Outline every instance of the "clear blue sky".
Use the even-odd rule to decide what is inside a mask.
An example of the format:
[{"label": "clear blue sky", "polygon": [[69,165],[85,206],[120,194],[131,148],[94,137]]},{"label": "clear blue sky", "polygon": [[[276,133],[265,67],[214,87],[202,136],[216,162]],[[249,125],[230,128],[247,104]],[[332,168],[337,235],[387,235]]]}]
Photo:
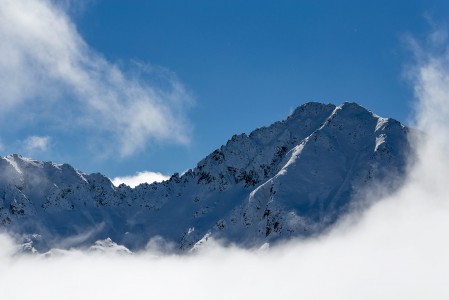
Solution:
[{"label": "clear blue sky", "polygon": [[[75,26],[77,33],[87,47],[110,64],[118,67],[125,76],[133,76],[135,62],[152,67],[152,74],[138,75],[141,81],[164,88],[166,74],[184,87],[183,95],[190,96],[189,104],[170,104],[185,120],[181,125],[187,128],[182,134],[188,141],[153,139],[150,134],[134,149],[124,156],[113,152],[114,138],[109,139],[101,146],[88,142],[104,138],[107,129],[95,133],[95,126],[75,126],[71,129],[61,130],[58,122],[39,117],[37,122],[28,115],[16,114],[15,120],[22,125],[6,129],[4,122],[0,135],[3,155],[18,152],[39,159],[67,162],[86,172],[101,172],[111,177],[147,170],[165,173],[181,172],[196,165],[200,159],[224,143],[234,134],[246,132],[284,118],[297,106],[309,101],[329,102],[339,104],[345,101],[355,101],[382,116],[395,118],[406,123],[411,112],[413,93],[411,86],[403,77],[404,68],[413,61],[404,41],[406,35],[412,35],[419,39],[424,38],[432,30],[432,26],[446,26],[449,15],[449,1],[264,1],[218,1],[212,0],[190,1],[143,1],[96,0],[55,8],[65,12],[65,18]],[[24,147],[23,143],[33,137],[48,137],[45,147]],[[74,103],[81,94],[67,93],[58,85],[56,97],[65,97]],[[72,102],[68,102],[63,106],[46,105],[53,114],[69,109]],[[36,92],[33,96],[38,99],[45,97]],[[91,114],[85,118],[93,122]],[[38,105],[32,109],[44,109]],[[83,109],[75,105],[73,110]]]}]

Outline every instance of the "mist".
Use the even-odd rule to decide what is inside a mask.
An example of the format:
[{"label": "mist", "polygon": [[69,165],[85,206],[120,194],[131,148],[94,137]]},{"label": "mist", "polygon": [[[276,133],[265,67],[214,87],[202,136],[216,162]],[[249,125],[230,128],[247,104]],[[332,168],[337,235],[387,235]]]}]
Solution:
[{"label": "mist", "polygon": [[[372,205],[364,211],[354,211],[338,223],[330,232],[312,239],[294,240],[268,248],[246,250],[231,246],[225,247],[213,239],[197,252],[184,255],[163,254],[149,250],[131,255],[93,254],[78,250],[68,251],[63,255],[46,258],[39,256],[16,256],[17,245],[6,235],[0,236],[0,281],[3,287],[0,291],[0,299],[97,299],[271,299],[449,299],[449,239],[448,235],[449,223],[449,157],[447,148],[449,140],[449,49],[441,43],[424,51],[416,41],[410,40],[417,61],[407,71],[414,88],[416,97],[415,126],[427,134],[413,140],[417,157],[411,158],[411,165],[406,182],[400,190],[382,199],[368,199]],[[381,195],[380,191],[372,191],[366,195]]]}]

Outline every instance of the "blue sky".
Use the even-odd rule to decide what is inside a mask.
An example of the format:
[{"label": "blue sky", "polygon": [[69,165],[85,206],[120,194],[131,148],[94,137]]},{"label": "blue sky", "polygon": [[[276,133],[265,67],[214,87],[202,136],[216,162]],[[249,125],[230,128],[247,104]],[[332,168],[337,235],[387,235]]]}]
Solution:
[{"label": "blue sky", "polygon": [[412,53],[406,43],[408,35],[422,40],[436,27],[446,27],[449,14],[449,1],[443,1],[142,1],[95,0],[91,1],[44,1],[0,0],[0,85],[4,87],[1,92],[0,155],[18,153],[38,159],[69,163],[86,172],[101,172],[112,178],[147,170],[170,174],[194,167],[199,160],[224,143],[234,134],[246,132],[284,118],[297,106],[309,101],[329,102],[339,104],[345,101],[355,101],[381,115],[409,123],[413,94],[412,86],[404,76],[407,66],[413,63]]}]

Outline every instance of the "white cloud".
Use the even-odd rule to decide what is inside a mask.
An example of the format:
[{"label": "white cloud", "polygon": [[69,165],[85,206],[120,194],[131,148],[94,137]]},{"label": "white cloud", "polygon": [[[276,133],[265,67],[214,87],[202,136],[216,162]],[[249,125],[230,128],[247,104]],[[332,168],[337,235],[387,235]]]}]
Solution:
[{"label": "white cloud", "polygon": [[170,177],[158,172],[144,171],[142,172],[138,172],[133,176],[116,177],[111,180],[114,185],[117,186],[123,183],[129,186],[134,188],[136,186],[142,183],[146,183],[161,182],[165,180],[168,180]]},{"label": "white cloud", "polygon": [[[128,156],[143,148],[152,140],[167,140],[183,143],[188,143],[189,128],[184,115],[184,109],[191,99],[174,74],[146,67],[135,67],[139,72],[126,72],[91,49],[79,34],[67,14],[52,2],[47,0],[0,0],[0,81],[0,97],[2,101],[0,113],[4,115],[16,113],[16,121],[31,126],[32,122],[48,123],[54,128],[81,130],[90,134],[101,144],[107,143],[113,154],[117,153],[122,156]],[[164,84],[149,84],[147,78],[155,75]]]},{"label": "white cloud", "polygon": [[448,38],[447,30],[441,29],[437,29],[429,36],[427,41],[420,43],[412,37],[408,37],[407,41],[416,59],[416,63],[408,68],[406,75],[413,83],[415,95],[417,99],[415,107],[415,119],[417,126],[427,132],[431,132],[433,137],[440,139],[440,142],[449,142],[449,138],[443,128],[449,127],[449,122],[448,118],[449,112],[448,98],[449,92],[449,88],[448,84],[449,80],[449,48],[447,44]]},{"label": "white cloud", "polygon": [[50,140],[51,140],[49,136],[30,136],[25,139],[24,144],[26,151],[30,152],[39,151],[44,152],[48,150],[50,144]]}]

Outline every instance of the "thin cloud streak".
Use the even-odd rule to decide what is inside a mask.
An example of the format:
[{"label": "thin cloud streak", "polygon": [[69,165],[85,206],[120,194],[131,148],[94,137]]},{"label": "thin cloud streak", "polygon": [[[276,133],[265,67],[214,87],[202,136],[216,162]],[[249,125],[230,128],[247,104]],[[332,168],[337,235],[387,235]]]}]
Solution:
[{"label": "thin cloud streak", "polygon": [[125,157],[145,148],[149,142],[166,140],[181,143],[189,143],[189,125],[183,112],[192,100],[182,85],[172,73],[157,74],[164,81],[163,85],[149,84],[143,70],[139,74],[126,72],[118,66],[108,61],[90,48],[79,34],[67,14],[52,2],[45,0],[0,0],[0,80],[2,105],[0,109],[0,115],[17,114],[16,122],[22,122],[25,127],[39,122],[46,124],[53,128],[76,130],[84,130],[92,135],[92,140],[99,139],[101,144],[107,143],[113,155],[118,154]]}]

